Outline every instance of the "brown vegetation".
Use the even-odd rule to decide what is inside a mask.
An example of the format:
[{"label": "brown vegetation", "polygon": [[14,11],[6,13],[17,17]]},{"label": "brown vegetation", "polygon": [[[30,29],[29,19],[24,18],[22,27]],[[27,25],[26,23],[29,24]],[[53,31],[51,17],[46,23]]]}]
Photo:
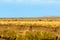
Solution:
[{"label": "brown vegetation", "polygon": [[[58,18],[53,17],[52,19],[51,17],[48,18],[48,17],[42,17],[42,18],[30,18],[30,19],[29,18],[2,18],[0,19],[0,32],[1,32],[0,36],[4,33],[5,37],[0,37],[4,39],[7,39],[7,40],[10,39],[10,40],[14,40],[15,38],[13,38],[11,36],[9,36],[9,34],[10,32],[8,31],[9,33],[8,34],[3,32],[7,32],[5,30],[10,30],[10,31],[14,31],[12,33],[15,32],[16,33],[14,37],[18,35],[22,36],[23,35],[25,37],[19,38],[20,40],[29,40],[25,38],[26,36],[25,35],[27,35],[28,34],[29,38],[30,36],[32,37],[32,38],[30,38],[30,40],[46,40],[47,39],[48,40],[50,38],[51,40],[56,40],[56,38],[60,37],[60,18],[58,17]],[[41,32],[44,32],[44,34],[43,35],[45,35],[43,38],[40,38],[40,37],[43,37],[41,36]],[[40,34],[38,36],[35,33],[39,32]],[[52,37],[52,34],[55,34],[53,35],[54,37]],[[36,35],[36,37],[37,39],[34,38],[35,36]],[[11,33],[10,35],[12,35]],[[7,37],[9,37],[8,39]],[[45,39],[43,39],[44,37]],[[29,33],[32,33],[32,34]],[[28,33],[26,34],[26,33]],[[47,33],[47,35],[46,34]],[[50,33],[52,33],[50,34]],[[29,35],[30,34],[30,36]],[[33,35],[31,36],[31,35]],[[6,36],[8,36],[6,37]],[[21,34],[21,35],[20,34]],[[35,35],[34,34],[35,34]],[[40,35],[40,36],[39,36]],[[50,35],[51,35],[51,36]],[[32,36],[33,36],[33,37]],[[48,37],[47,36],[48,36]],[[27,37],[28,38],[28,37]],[[45,37],[46,37],[46,38]],[[50,37],[51,37],[51,38]],[[33,38],[34,38],[34,39]],[[2,40],[2,39],[1,39]],[[16,40],[17,40],[17,39]]]}]

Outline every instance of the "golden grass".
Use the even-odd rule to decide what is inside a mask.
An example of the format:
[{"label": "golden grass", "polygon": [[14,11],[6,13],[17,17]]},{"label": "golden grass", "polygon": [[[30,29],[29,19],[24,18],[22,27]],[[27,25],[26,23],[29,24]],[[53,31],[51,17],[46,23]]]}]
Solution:
[{"label": "golden grass", "polygon": [[[0,21],[0,25],[7,26],[8,25],[8,29],[6,28],[7,29],[0,32],[0,36],[1,36],[1,38],[7,38],[8,39],[9,38],[10,40],[14,40],[15,39],[15,40],[42,40],[42,39],[53,39],[56,40],[56,34],[52,32],[49,31],[49,32],[46,31],[49,29],[49,27],[54,27],[55,28],[55,27],[60,27],[60,21],[39,21],[39,20],[38,21],[24,21],[24,20],[23,21],[12,21],[12,20],[11,21],[7,21],[7,20],[6,21]],[[14,28],[19,28],[18,30],[20,31],[21,29],[20,28],[23,28],[23,30],[25,31],[26,29],[24,29],[26,27],[28,28],[29,27],[30,28],[31,25],[34,28],[34,26],[36,26],[36,28],[38,27],[39,28],[39,27],[48,27],[47,30],[45,30],[47,28],[43,29],[43,30],[40,31],[36,31],[34,30],[33,32],[31,27],[31,30],[27,29],[28,31],[25,32],[24,34],[19,34],[18,32],[15,32],[17,29],[14,31]],[[9,27],[10,25],[15,25],[16,27],[11,26],[11,28]],[[45,31],[43,31],[44,29]],[[59,40],[60,40],[60,37]],[[13,28],[11,29],[11,28]],[[19,26],[18,25],[19,25]],[[24,28],[23,28],[24,27]],[[3,29],[3,28],[2,28]],[[13,30],[12,30],[13,29]],[[38,30],[38,29],[37,29]]]},{"label": "golden grass", "polygon": [[[56,35],[50,32],[46,32],[34,31],[28,31],[23,35],[22,35],[10,30],[5,30],[0,33],[1,38],[5,38],[4,37],[8,39],[9,37],[9,39],[13,39],[14,40],[14,39],[17,40],[41,40],[45,38],[48,39],[46,38],[51,39],[51,38],[55,39]],[[16,38],[17,39],[15,39],[15,38]]]}]

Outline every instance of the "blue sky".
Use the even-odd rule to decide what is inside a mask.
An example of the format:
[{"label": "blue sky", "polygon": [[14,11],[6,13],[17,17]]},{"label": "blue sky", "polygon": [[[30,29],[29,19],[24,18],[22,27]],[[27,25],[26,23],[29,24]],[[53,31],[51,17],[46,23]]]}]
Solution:
[{"label": "blue sky", "polygon": [[0,0],[0,17],[34,17],[47,16],[60,16],[60,0]]}]

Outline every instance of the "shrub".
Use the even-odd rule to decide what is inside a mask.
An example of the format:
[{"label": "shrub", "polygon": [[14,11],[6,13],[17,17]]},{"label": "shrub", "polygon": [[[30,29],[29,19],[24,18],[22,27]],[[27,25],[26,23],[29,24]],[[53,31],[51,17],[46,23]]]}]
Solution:
[{"label": "shrub", "polygon": [[16,37],[16,33],[13,31],[9,30],[5,30],[1,32],[1,36],[2,38],[6,38],[9,39],[7,38],[11,39],[15,39]]},{"label": "shrub", "polygon": [[16,40],[23,40],[23,39],[22,35],[18,35],[17,33],[16,38]]},{"label": "shrub", "polygon": [[56,35],[54,33],[48,32],[42,32],[42,36],[41,36],[44,40],[44,38],[49,39],[53,39],[51,38],[55,39]]},{"label": "shrub", "polygon": [[26,40],[33,40],[33,37],[32,32],[26,32],[25,37]]}]

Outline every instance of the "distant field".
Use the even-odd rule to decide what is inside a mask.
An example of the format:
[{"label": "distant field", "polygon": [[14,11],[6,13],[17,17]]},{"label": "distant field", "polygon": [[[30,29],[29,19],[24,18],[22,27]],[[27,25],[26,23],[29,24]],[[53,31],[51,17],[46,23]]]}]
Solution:
[{"label": "distant field", "polygon": [[41,17],[39,18],[0,18],[0,36],[1,40],[6,40],[4,39],[9,40],[60,40],[60,17]]}]

